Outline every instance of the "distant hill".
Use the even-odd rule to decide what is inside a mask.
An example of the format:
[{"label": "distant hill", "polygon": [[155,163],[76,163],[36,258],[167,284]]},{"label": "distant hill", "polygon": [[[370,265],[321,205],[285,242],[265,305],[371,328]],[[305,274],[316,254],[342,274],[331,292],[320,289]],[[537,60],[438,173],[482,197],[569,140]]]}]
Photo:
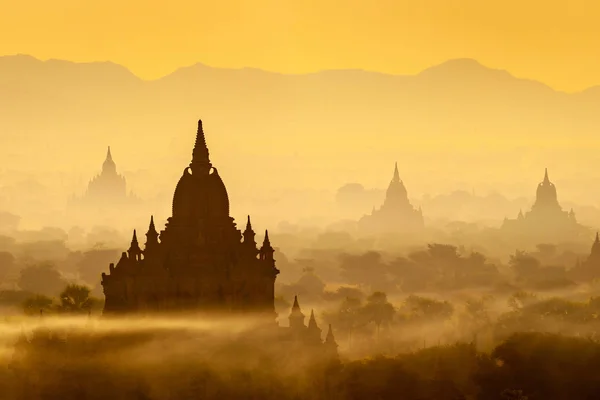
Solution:
[{"label": "distant hill", "polygon": [[[488,174],[511,180],[512,171],[521,171],[537,161],[529,154],[506,165],[505,159],[513,147],[561,147],[563,142],[584,143],[597,140],[600,124],[600,87],[574,94],[557,92],[539,82],[515,78],[507,72],[486,67],[471,59],[451,60],[412,76],[396,76],[358,70],[339,70],[300,75],[286,75],[254,69],[221,69],[198,64],[180,69],[158,80],[142,81],[124,67],[108,62],[82,64],[56,60],[41,61],[29,56],[0,56],[0,152],[6,168],[77,170],[82,180],[99,167],[106,145],[112,144],[118,165],[130,169],[163,169],[170,179],[179,174],[188,161],[196,118],[204,118],[211,152],[229,181],[249,182],[251,177],[258,177],[260,185],[282,185],[281,173],[287,177],[286,185],[293,187],[307,176],[319,175],[323,185],[333,189],[348,179],[363,181],[376,173],[385,182],[393,161],[400,158],[401,175],[412,181],[410,188],[420,190],[415,181],[417,172],[441,180],[458,176],[465,181],[485,178],[485,168],[467,168],[464,164],[490,162]],[[482,155],[468,160],[460,149],[506,147],[508,154]],[[438,152],[460,151],[442,158],[427,153],[429,148]],[[573,161],[565,160],[562,165],[574,169]],[[531,174],[537,178],[540,173],[538,165]],[[552,156],[552,162],[560,163],[560,156]],[[276,164],[278,175],[270,172]]]}]

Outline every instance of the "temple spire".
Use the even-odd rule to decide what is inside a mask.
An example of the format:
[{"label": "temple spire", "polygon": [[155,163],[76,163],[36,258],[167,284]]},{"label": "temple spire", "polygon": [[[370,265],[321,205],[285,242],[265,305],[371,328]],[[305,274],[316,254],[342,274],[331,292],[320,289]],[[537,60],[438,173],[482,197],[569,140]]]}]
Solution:
[{"label": "temple spire", "polygon": [[243,233],[243,239],[244,237],[243,243],[248,246],[251,246],[254,252],[256,250],[255,233],[252,228],[251,222],[250,220],[250,216],[248,215],[246,228],[245,229]]},{"label": "temple spire", "polygon": [[268,230],[266,230],[264,240],[262,246],[259,251],[259,257],[261,260],[268,261],[274,264],[274,260],[273,256],[275,251],[271,245],[270,242],[268,234]]},{"label": "temple spire", "polygon": [[326,341],[325,342],[329,344],[335,344],[337,348],[337,346],[333,333],[331,324],[329,324],[328,328],[328,332],[326,337]]},{"label": "temple spire", "polygon": [[158,239],[159,235],[157,231],[156,230],[153,218],[153,216],[151,216],[148,232],[146,234],[147,239],[146,241],[145,248],[145,252],[159,244]]},{"label": "temple spire", "polygon": [[138,243],[136,230],[134,229],[130,248],[128,251],[129,259],[132,260],[139,260],[140,258],[141,253],[142,253]]},{"label": "temple spire", "polygon": [[315,310],[311,309],[311,314],[309,320],[308,327],[309,329],[313,329],[316,327],[318,327],[316,321],[315,314],[314,316],[314,311]]},{"label": "temple spire", "polygon": [[291,329],[297,330],[305,328],[304,322],[305,316],[301,311],[296,294],[294,301],[289,318],[289,325]]},{"label": "temple spire", "polygon": [[397,162],[396,161],[395,166],[393,178],[393,182],[399,182],[400,180],[398,168]]},{"label": "temple spire", "polygon": [[112,158],[112,156],[110,146],[108,146],[106,157],[104,163],[103,161],[102,171],[103,173],[116,174],[116,165]]},{"label": "temple spire", "polygon": [[311,310],[311,313],[307,328],[309,337],[309,340],[313,342],[315,344],[320,344],[322,343],[321,334],[321,330],[318,326],[316,320],[314,312],[314,310]]},{"label": "temple spire", "polygon": [[595,259],[596,259],[600,258],[600,236],[598,232],[597,231],[596,236],[593,245],[592,245],[590,257],[592,257]]},{"label": "temple spire", "polygon": [[549,169],[545,168],[545,172],[544,181],[542,182],[546,183],[549,183],[548,170]]},{"label": "temple spire", "polygon": [[212,166],[209,159],[209,152],[207,146],[203,129],[202,120],[198,120],[198,125],[197,134],[192,156],[192,161],[190,165],[192,172],[204,174],[209,172]]},{"label": "temple spire", "polygon": [[328,330],[324,344],[325,348],[325,352],[326,356],[333,360],[334,359],[338,359],[339,356],[337,351],[338,347],[334,337],[331,324],[329,324]]}]

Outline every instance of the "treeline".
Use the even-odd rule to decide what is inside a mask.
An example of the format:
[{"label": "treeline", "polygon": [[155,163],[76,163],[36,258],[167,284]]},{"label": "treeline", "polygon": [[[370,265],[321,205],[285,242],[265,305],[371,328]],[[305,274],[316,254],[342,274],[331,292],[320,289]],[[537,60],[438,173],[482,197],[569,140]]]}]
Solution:
[{"label": "treeline", "polygon": [[[200,356],[192,345],[181,358],[167,351],[152,358],[151,353],[131,353],[140,343],[161,342],[156,336],[127,334],[95,335],[91,333],[78,333],[79,337],[52,336],[48,331],[39,331],[31,338],[21,338],[7,368],[0,369],[0,392],[5,400],[36,399],[204,399],[295,399],[319,399],[360,400],[364,399],[445,400],[552,400],[595,399],[600,391],[600,344],[594,340],[539,333],[514,334],[489,353],[478,352],[473,344],[466,343],[433,347],[394,357],[377,357],[355,361],[320,363],[309,365],[294,363],[295,354],[278,355],[257,351],[257,344],[244,349],[240,344],[217,347],[207,356]],[[170,335],[162,345],[166,347],[177,347],[176,336]],[[232,362],[221,361],[229,357]]]}]

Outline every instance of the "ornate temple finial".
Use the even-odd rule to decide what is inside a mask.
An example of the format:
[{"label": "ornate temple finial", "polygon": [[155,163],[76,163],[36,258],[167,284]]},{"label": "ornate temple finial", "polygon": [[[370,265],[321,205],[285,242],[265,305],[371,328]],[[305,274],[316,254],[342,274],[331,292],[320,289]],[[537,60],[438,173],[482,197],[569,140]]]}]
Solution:
[{"label": "ornate temple finial", "polygon": [[308,326],[309,328],[313,327],[317,327],[317,325],[314,313],[314,309],[311,309],[311,313]]},{"label": "ornate temple finial", "polygon": [[157,231],[156,230],[153,218],[151,214],[151,218],[148,231],[146,234],[146,238],[147,238],[145,246],[145,251],[147,251],[158,244],[158,239],[159,235]]},{"label": "ornate temple finial", "polygon": [[248,215],[246,228],[245,229],[243,233],[244,243],[244,244],[252,246],[253,251],[256,250],[255,233],[252,228],[251,222],[250,220],[250,216]]},{"label": "ornate temple finial", "polygon": [[131,245],[128,251],[128,255],[130,260],[139,260],[142,252],[140,248],[138,243],[136,230],[134,229],[132,238]]},{"label": "ornate temple finial", "polygon": [[259,251],[260,259],[262,260],[269,261],[273,262],[274,260],[273,256],[275,251],[271,246],[268,234],[268,230],[266,230],[264,240],[262,246]]},{"label": "ornate temple finial", "polygon": [[290,328],[294,329],[305,328],[304,323],[305,316],[301,311],[298,301],[297,296],[295,296],[294,301],[289,318]]},{"label": "ornate temple finial", "polygon": [[542,182],[546,183],[549,183],[548,170],[549,169],[545,168],[545,172],[544,181]]},{"label": "ornate temple finial", "polygon": [[196,138],[192,156],[192,161],[190,164],[193,173],[208,173],[212,166],[209,159],[209,152],[207,146],[203,129],[202,120],[198,120],[198,126]]},{"label": "ornate temple finial", "polygon": [[598,231],[596,234],[595,240],[592,246],[591,251],[590,257],[598,258],[596,257],[600,256],[600,237]]},{"label": "ornate temple finial", "polygon": [[116,172],[116,165],[112,158],[112,156],[110,146],[108,146],[107,153],[105,160],[103,163],[102,170],[103,173],[115,174]]},{"label": "ornate temple finial", "polygon": [[397,163],[396,161],[395,166],[393,178],[393,182],[399,182],[400,180],[398,168]]},{"label": "ornate temple finial", "polygon": [[335,344],[337,347],[337,344],[334,337],[331,324],[329,324],[328,328],[328,332],[326,338],[325,343],[330,344]]}]

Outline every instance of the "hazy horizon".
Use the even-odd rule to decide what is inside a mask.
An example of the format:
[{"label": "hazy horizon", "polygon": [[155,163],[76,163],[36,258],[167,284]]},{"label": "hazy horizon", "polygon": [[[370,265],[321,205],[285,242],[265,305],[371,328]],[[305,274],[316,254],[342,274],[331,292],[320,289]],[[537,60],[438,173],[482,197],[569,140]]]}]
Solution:
[{"label": "hazy horizon", "polygon": [[178,71],[200,67],[206,67],[214,69],[231,70],[237,71],[244,70],[252,70],[269,74],[294,76],[315,75],[331,72],[349,72],[356,71],[376,75],[385,75],[394,77],[413,76],[420,75],[445,64],[460,63],[473,63],[478,64],[485,68],[505,73],[519,80],[536,82],[541,84],[558,93],[573,94],[583,93],[590,90],[600,87],[600,80],[596,83],[592,83],[584,88],[572,91],[568,91],[555,88],[546,82],[535,78],[519,76],[506,69],[501,66],[484,64],[477,59],[472,57],[452,57],[424,67],[419,70],[407,73],[389,72],[378,70],[363,68],[329,68],[319,69],[303,72],[284,72],[273,69],[268,69],[246,65],[233,67],[212,65],[201,60],[187,64],[176,66],[172,70],[161,75],[149,78],[137,73],[126,65],[109,59],[103,60],[76,61],[71,59],[52,57],[37,57],[33,55],[25,53],[14,53],[10,54],[0,54],[0,58],[21,57],[29,57],[42,62],[64,62],[76,64],[104,64],[113,65],[124,69],[133,76],[142,81],[149,82],[158,81],[177,73]]}]

